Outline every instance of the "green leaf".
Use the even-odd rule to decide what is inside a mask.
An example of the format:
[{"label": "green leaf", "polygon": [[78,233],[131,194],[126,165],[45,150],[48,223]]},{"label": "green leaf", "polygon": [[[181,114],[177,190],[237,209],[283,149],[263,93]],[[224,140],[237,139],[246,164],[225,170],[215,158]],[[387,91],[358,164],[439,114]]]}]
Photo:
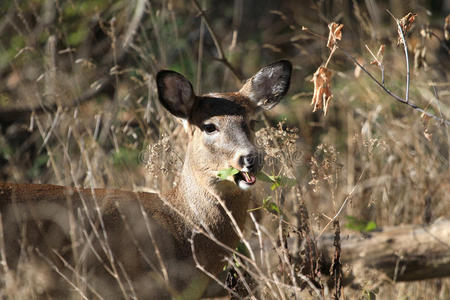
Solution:
[{"label": "green leaf", "polygon": [[69,34],[67,41],[70,46],[78,46],[83,41],[84,41],[88,33],[87,29],[82,27],[77,30]]},{"label": "green leaf", "polygon": [[279,184],[275,182],[275,183],[272,184],[270,188],[272,191],[273,191],[280,186]]},{"label": "green leaf", "polygon": [[269,196],[263,199],[263,203],[262,205],[264,208],[266,204],[267,205],[272,198],[272,196]]},{"label": "green leaf", "polygon": [[294,186],[297,184],[297,180],[295,178],[291,178],[283,176],[279,176],[281,177],[280,182],[281,182],[281,186],[293,187]]},{"label": "green leaf", "polygon": [[273,198],[270,196],[266,198],[263,201],[262,207],[271,213],[276,215],[280,215],[281,214],[281,210],[280,209],[277,205],[277,204],[269,200]]},{"label": "green leaf", "polygon": [[355,217],[351,216],[346,216],[347,221],[346,228],[357,231],[364,232],[369,232],[374,230],[378,227],[374,221],[369,221],[361,220]]},{"label": "green leaf", "polygon": [[50,157],[46,154],[42,154],[37,157],[36,158],[33,162],[32,168],[28,170],[30,176],[35,177],[39,176],[40,173],[47,163],[49,158]]},{"label": "green leaf", "polygon": [[271,187],[271,190],[274,190],[279,187],[290,187],[294,186],[297,182],[296,179],[291,178],[283,176],[269,176],[273,183]]},{"label": "green leaf", "polygon": [[267,208],[268,211],[276,215],[279,215],[281,212],[279,208],[274,202],[270,202]]},{"label": "green leaf", "polygon": [[272,183],[273,181],[270,176],[266,174],[267,173],[261,171],[257,175],[256,173],[256,178],[259,180],[266,182]]},{"label": "green leaf", "polygon": [[138,166],[139,162],[139,151],[136,149],[124,147],[120,147],[118,151],[113,152],[112,158],[113,160],[113,165],[118,168],[130,167],[134,167]]},{"label": "green leaf", "polygon": [[291,187],[298,183],[296,179],[283,176],[269,175],[262,171],[256,175],[256,179],[266,182],[272,183],[271,188],[272,191],[279,187],[283,187],[288,186],[286,187]]},{"label": "green leaf", "polygon": [[219,171],[217,175],[220,179],[225,180],[229,177],[234,175],[240,172],[239,170],[232,167],[228,167],[230,168],[223,169]]},{"label": "green leaf", "polygon": [[250,257],[250,253],[248,249],[244,243],[242,242],[240,242],[236,248],[237,252],[244,255],[244,256],[249,257]]},{"label": "green leaf", "polygon": [[365,232],[369,232],[375,230],[377,227],[375,222],[374,221],[370,221],[366,224],[365,231]]}]

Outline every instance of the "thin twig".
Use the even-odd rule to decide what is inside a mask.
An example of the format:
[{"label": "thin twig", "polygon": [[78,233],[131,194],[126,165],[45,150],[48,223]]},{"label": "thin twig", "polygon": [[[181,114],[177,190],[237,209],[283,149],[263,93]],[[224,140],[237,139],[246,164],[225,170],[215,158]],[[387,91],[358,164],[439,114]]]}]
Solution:
[{"label": "thin twig", "polygon": [[[440,118],[434,114],[430,113],[419,107],[410,101],[408,102],[404,99],[390,91],[384,84],[379,81],[364,67],[346,50],[342,48],[338,45],[336,45],[337,49],[341,50],[346,56],[348,58],[365,72],[371,79],[389,95],[399,102],[405,104],[409,106],[415,110],[424,114],[434,119],[447,125],[450,125],[450,121],[444,118]],[[302,30],[307,32],[314,36],[327,41],[326,37],[325,37],[313,32],[306,27],[302,27]]]},{"label": "thin twig", "polygon": [[256,298],[253,293],[252,290],[248,284],[246,279],[245,278],[244,274],[243,274],[238,266],[235,266],[234,259],[227,256],[226,261],[229,266],[233,266],[234,271],[237,273],[238,278],[240,278],[242,283],[244,286],[248,294],[247,298],[248,297],[253,300],[256,300]]},{"label": "thin twig", "polygon": [[442,122],[448,125],[450,125],[450,121],[446,120],[448,119],[441,118],[431,113],[430,113],[419,107],[410,101],[406,103],[406,100],[395,94],[391,91],[383,84],[376,79],[370,72],[359,63],[357,61],[354,57],[345,50],[338,46],[336,47],[340,50],[351,60],[365,72],[370,78],[388,94],[396,100],[400,102],[409,106],[415,110],[420,112],[440,122]]},{"label": "thin twig", "polygon": [[82,283],[86,285],[89,290],[97,297],[102,300],[104,299],[89,283],[86,277],[85,277],[78,273],[76,269],[56,250],[52,248],[52,251],[56,256],[63,264],[63,265],[75,275],[77,279],[82,281]]},{"label": "thin twig", "polygon": [[439,96],[437,91],[436,86],[432,86],[432,87],[435,97],[439,111],[441,118],[443,117],[440,103]]},{"label": "thin twig", "polygon": [[0,212],[0,264],[2,267],[3,271],[3,275],[5,275],[9,273],[9,268],[6,259],[6,253],[5,249],[6,249],[4,237],[4,232],[3,227],[2,216]]},{"label": "thin twig", "polygon": [[[306,276],[298,272],[296,275],[306,282],[317,295],[320,299],[324,299],[323,298],[320,292],[311,280]],[[268,240],[271,244],[272,248],[276,249],[278,248],[277,244],[270,233],[269,232],[264,226],[260,226],[260,230],[266,235]],[[267,281],[275,283],[277,285],[283,285],[287,286],[287,285],[278,281],[273,281],[268,278],[266,278]],[[288,288],[293,289],[301,290],[299,287],[295,286],[288,286]],[[281,260],[281,255],[280,258]]]},{"label": "thin twig", "polygon": [[372,56],[375,60],[377,64],[380,69],[381,73],[381,81],[384,86],[385,82],[384,69],[384,64],[380,60],[371,50],[366,44],[365,46],[368,51]]},{"label": "thin twig", "polygon": [[365,47],[372,56],[379,66],[380,62],[379,59],[377,57],[371,50],[368,46],[369,45],[365,44]]},{"label": "thin twig", "polygon": [[[101,63],[105,66],[98,70],[97,74],[106,74],[91,84],[89,89],[83,92],[80,96],[75,98],[70,101],[64,103],[64,108],[78,106],[84,103],[95,99],[100,94],[106,92],[110,89],[113,88],[112,81],[114,77],[109,74],[111,69],[121,63],[126,58],[127,51],[129,47],[120,47],[114,54],[113,58],[108,57],[104,63]],[[13,122],[20,118],[22,120],[30,118],[30,117],[34,111],[35,114],[58,110],[58,103],[50,103],[48,104],[43,104],[27,107],[18,107],[4,108],[0,109],[0,123],[5,122]],[[149,6],[150,2],[148,2]]]},{"label": "thin twig", "polygon": [[326,69],[328,65],[331,60],[332,57],[337,48],[336,49],[336,45],[334,45],[325,64],[324,66]]},{"label": "thin twig", "polygon": [[35,249],[39,256],[44,259],[45,262],[59,275],[84,299],[87,300],[89,299],[83,291],[76,285],[57,267],[55,263],[54,263],[37,248]]},{"label": "thin twig", "polygon": [[217,283],[223,288],[235,296],[239,297],[239,295],[219,280],[215,275],[210,272],[206,270],[204,266],[199,263],[201,262],[199,262],[195,251],[194,240],[195,235],[199,233],[198,231],[194,230],[193,229],[191,237],[189,240],[191,247],[192,256],[197,268],[206,275]]},{"label": "thin twig", "polygon": [[236,79],[237,79],[242,82],[244,79],[244,77],[240,70],[234,68],[226,57],[224,53],[223,49],[217,37],[217,36],[212,28],[208,19],[206,15],[197,0],[192,0],[193,3],[204,22],[204,24],[208,30],[218,53],[218,57],[216,58],[215,59],[222,63],[232,72]]},{"label": "thin twig", "polygon": [[169,282],[169,278],[167,269],[162,258],[162,256],[158,246],[151,230],[151,227],[148,215],[143,206],[141,201],[139,201],[140,210],[144,219],[145,224],[147,232],[149,236],[157,258],[165,281],[167,283]]},{"label": "thin twig", "polygon": [[[260,250],[260,259],[262,267],[264,267],[264,263],[263,248],[262,238],[259,224],[256,220],[253,213],[249,213],[250,216],[252,221],[253,221],[256,231],[257,236],[258,238]],[[0,225],[1,227],[1,222]],[[1,214],[0,216],[1,218]],[[1,251],[1,247],[0,249]]]},{"label": "thin twig", "polygon": [[407,71],[406,78],[406,90],[405,97],[406,103],[409,103],[409,96],[410,76],[410,72],[409,61],[407,45],[405,36],[399,20],[387,9],[386,11],[388,12],[395,21],[397,25],[398,29],[398,32],[402,40],[402,41],[404,48],[405,57],[406,63],[406,73]]},{"label": "thin twig", "polygon": [[303,27],[302,25],[301,30],[306,32],[313,36],[314,36],[318,38],[326,41],[328,40],[327,37],[321,35],[312,31],[308,28],[304,26]]},{"label": "thin twig", "polygon": [[[0,112],[0,119],[4,122],[15,121],[18,119],[26,119],[30,117],[33,112],[36,114],[41,113],[48,111],[55,111],[58,107],[58,103],[50,103],[52,104],[40,105],[33,107],[16,107],[1,109]],[[78,106],[85,102],[95,99],[96,96],[107,90],[110,86],[112,78],[108,75],[101,78],[94,83],[97,83],[81,95],[81,96],[70,101],[70,103],[64,104],[64,107]],[[105,70],[106,73],[106,67]]]},{"label": "thin twig", "polygon": [[136,4],[135,10],[132,18],[130,22],[122,42],[122,47],[127,48],[132,42],[133,38],[136,33],[138,27],[143,17],[145,12],[145,8],[147,1],[148,0],[138,0]]},{"label": "thin twig", "polygon": [[352,195],[356,189],[356,188],[359,184],[360,181],[364,174],[366,169],[364,168],[356,183],[352,189],[343,202],[340,208],[336,214],[326,225],[322,230],[318,236],[317,239],[319,239],[322,234],[323,234],[330,224],[334,222],[339,216],[346,206],[349,200],[351,199]]},{"label": "thin twig", "polygon": [[441,45],[448,53],[449,55],[450,53],[450,49],[446,44],[445,40],[441,39],[437,34],[430,30],[429,33],[430,31],[431,36],[433,36],[439,41]]},{"label": "thin twig", "polygon": [[204,29],[205,27],[203,18],[200,23],[200,29],[198,51],[197,67],[196,84],[196,92],[200,94],[201,94],[202,68],[203,55],[204,41]]}]

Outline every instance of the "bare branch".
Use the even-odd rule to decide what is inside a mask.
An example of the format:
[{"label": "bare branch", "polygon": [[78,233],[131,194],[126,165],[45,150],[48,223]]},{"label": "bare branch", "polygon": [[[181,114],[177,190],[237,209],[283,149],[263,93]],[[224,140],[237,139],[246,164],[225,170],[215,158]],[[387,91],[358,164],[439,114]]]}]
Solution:
[{"label": "bare branch", "polygon": [[194,230],[192,233],[191,237],[189,240],[191,246],[191,250],[193,258],[197,268],[201,271],[207,276],[212,279],[223,288],[235,296],[239,297],[239,295],[232,290],[223,283],[213,274],[207,271],[203,265],[201,265],[197,258],[194,243],[194,239],[195,235],[201,233]]},{"label": "bare branch", "polygon": [[216,58],[215,59],[222,63],[230,70],[237,80],[242,81],[244,80],[244,77],[240,70],[234,68],[226,57],[224,53],[223,49],[217,37],[217,36],[212,28],[208,19],[205,13],[201,7],[197,0],[192,0],[193,3],[201,17],[202,17],[204,24],[208,30],[218,53],[218,57]]},{"label": "bare branch", "polygon": [[[338,45],[336,45],[337,49],[341,50],[346,56],[348,58],[352,61],[364,71],[373,81],[389,95],[399,102],[405,104],[409,106],[415,110],[424,114],[434,119],[447,125],[450,125],[450,121],[445,118],[441,118],[433,114],[426,111],[410,101],[407,102],[406,100],[399,96],[394,93],[387,88],[384,83],[382,83],[379,81],[364,67],[346,50],[342,48]],[[313,32],[309,29],[305,27],[302,27],[302,30],[305,31],[314,36],[327,41],[326,37],[325,37]]]},{"label": "bare branch", "polygon": [[447,124],[445,125],[450,125],[450,121],[444,118],[441,118],[431,113],[430,113],[419,107],[410,101],[406,103],[406,100],[395,94],[391,91],[383,84],[376,79],[370,72],[359,63],[357,61],[354,57],[345,50],[339,47],[337,48],[342,51],[346,56],[362,69],[370,78],[388,94],[396,100],[400,102],[409,106],[415,110],[420,112],[438,121]]},{"label": "bare branch", "polygon": [[320,238],[329,225],[335,221],[339,216],[346,206],[348,202],[351,198],[365,172],[365,170],[364,168],[357,182],[352,189],[343,202],[340,208],[334,217],[330,219],[330,220],[322,230],[318,236],[317,238]]},{"label": "bare branch", "polygon": [[409,61],[407,45],[405,36],[405,32],[403,30],[399,20],[388,10],[386,10],[396,22],[398,30],[398,33],[402,41],[404,49],[406,64],[406,73],[407,71],[406,78],[406,88],[405,97],[406,103],[409,103],[409,96],[410,76],[410,72]]}]

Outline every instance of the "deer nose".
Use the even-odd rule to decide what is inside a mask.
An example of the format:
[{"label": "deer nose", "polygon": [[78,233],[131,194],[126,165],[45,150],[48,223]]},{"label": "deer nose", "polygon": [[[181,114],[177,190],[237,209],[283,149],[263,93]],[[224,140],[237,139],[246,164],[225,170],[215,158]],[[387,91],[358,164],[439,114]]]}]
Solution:
[{"label": "deer nose", "polygon": [[257,164],[258,157],[257,153],[251,153],[249,154],[240,156],[239,161],[239,165],[242,167],[250,169],[248,170],[253,170]]}]

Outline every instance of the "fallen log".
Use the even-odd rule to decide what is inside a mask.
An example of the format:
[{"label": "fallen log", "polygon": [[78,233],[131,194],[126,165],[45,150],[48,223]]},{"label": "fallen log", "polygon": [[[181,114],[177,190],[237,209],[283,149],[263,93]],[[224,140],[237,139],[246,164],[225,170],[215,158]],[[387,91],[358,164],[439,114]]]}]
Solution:
[{"label": "fallen log", "polygon": [[[364,276],[355,269],[374,269],[385,274],[393,281],[410,281],[444,277],[450,276],[450,220],[439,220],[429,225],[407,225],[395,227],[387,227],[369,233],[341,234],[341,261],[343,265],[348,264],[352,266],[352,277]],[[334,253],[333,240],[333,235],[324,236],[318,240],[318,247],[324,255],[325,262],[330,263]],[[353,267],[358,264],[358,268]]]}]

